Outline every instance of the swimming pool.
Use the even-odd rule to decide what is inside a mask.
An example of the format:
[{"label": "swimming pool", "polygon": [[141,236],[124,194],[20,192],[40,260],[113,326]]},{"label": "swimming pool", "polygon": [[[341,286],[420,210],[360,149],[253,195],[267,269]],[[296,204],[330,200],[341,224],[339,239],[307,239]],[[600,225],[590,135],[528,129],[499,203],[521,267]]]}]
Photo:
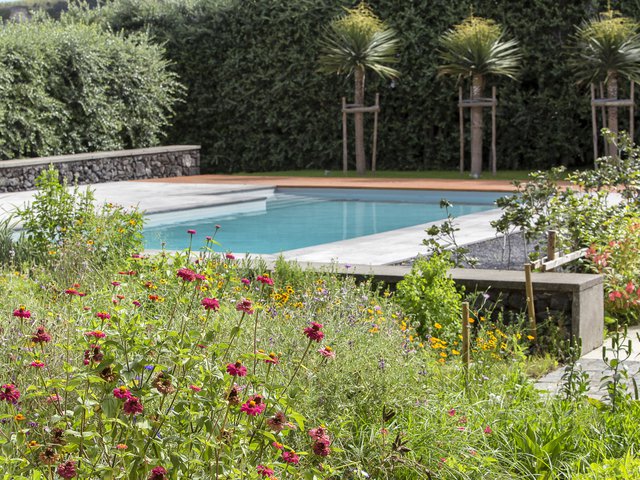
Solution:
[{"label": "swimming pool", "polygon": [[192,248],[196,250],[204,246],[206,236],[211,236],[216,230],[216,225],[220,226],[215,238],[221,245],[220,250],[247,253],[270,254],[384,232],[444,219],[445,215],[439,204],[443,197],[452,203],[451,213],[457,217],[495,208],[495,200],[505,194],[497,192],[420,191],[371,189],[279,188],[275,193],[248,201],[219,206],[149,215],[144,232],[146,249],[158,249],[162,247],[172,250],[182,250],[189,246],[188,229],[196,230]]}]

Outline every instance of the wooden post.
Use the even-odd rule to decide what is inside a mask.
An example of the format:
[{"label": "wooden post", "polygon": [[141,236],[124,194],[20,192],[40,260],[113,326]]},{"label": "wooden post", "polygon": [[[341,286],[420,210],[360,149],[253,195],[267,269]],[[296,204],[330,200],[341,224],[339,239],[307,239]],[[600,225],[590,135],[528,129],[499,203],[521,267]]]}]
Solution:
[{"label": "wooden post", "polygon": [[[555,260],[556,256],[556,248],[557,232],[553,230],[547,231],[547,261]],[[550,269],[547,271],[551,271],[554,269]]]},{"label": "wooden post", "polygon": [[634,116],[635,114],[634,110],[635,96],[634,87],[635,83],[632,79],[630,89],[630,98],[631,102],[630,107],[630,122],[629,126],[630,136],[631,141],[634,142],[634,122],[635,124]]},{"label": "wooden post", "polygon": [[376,170],[376,165],[377,143],[378,116],[379,110],[379,93],[376,93],[375,98],[375,105],[376,109],[374,112],[374,126],[372,146],[372,173],[375,174]]},{"label": "wooden post", "polygon": [[497,103],[496,94],[496,87],[492,85],[492,99],[493,103],[492,108],[492,143],[491,147],[492,161],[492,172],[495,177],[497,170],[496,137],[496,107]]},{"label": "wooden post", "polygon": [[348,147],[347,142],[348,138],[347,131],[347,121],[346,102],[346,98],[342,96],[342,113],[343,147],[343,173],[346,174],[348,169]]},{"label": "wooden post", "polygon": [[531,275],[531,263],[524,264],[525,272],[526,290],[527,304],[528,314],[530,325],[531,330],[531,334],[537,341],[537,330],[535,313],[534,298],[533,287]]},{"label": "wooden post", "polygon": [[[606,108],[603,104],[601,107],[602,123],[603,128],[607,128],[607,123]],[[600,94],[600,98],[604,100],[604,89],[603,84],[601,81],[599,85]],[[604,141],[604,155],[606,156],[610,155],[609,151],[608,142]]]},{"label": "wooden post", "polygon": [[459,117],[460,139],[460,163],[459,165],[460,173],[464,173],[464,112],[462,104],[463,96],[463,90],[461,85],[459,88]]},{"label": "wooden post", "polygon": [[591,87],[591,93],[592,127],[593,142],[594,160],[594,165],[597,169],[597,163],[596,161],[598,157],[598,139],[597,118],[595,102],[595,86],[592,82]]},{"label": "wooden post", "polygon": [[468,369],[470,362],[470,352],[469,329],[469,302],[463,302],[462,305],[462,356],[465,369]]}]

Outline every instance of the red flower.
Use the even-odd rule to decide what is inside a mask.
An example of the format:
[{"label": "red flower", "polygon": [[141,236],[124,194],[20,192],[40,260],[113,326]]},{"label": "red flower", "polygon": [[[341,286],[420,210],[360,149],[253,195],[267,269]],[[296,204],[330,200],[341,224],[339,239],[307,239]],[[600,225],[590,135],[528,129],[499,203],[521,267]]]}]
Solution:
[{"label": "red flower", "polygon": [[321,330],[324,325],[316,322],[311,322],[311,326],[304,329],[304,333],[309,339],[313,341],[320,342],[324,338],[324,334]]},{"label": "red flower", "polygon": [[237,311],[241,311],[247,314],[252,314],[255,312],[252,308],[252,302],[247,299],[243,299],[239,301],[236,305],[236,309]]},{"label": "red flower", "polygon": [[323,427],[317,427],[309,431],[309,435],[312,437],[313,441],[312,448],[315,454],[319,456],[327,456],[331,453],[331,449],[329,448],[331,444],[331,440],[328,434],[328,431]]},{"label": "red flower", "polygon": [[143,406],[138,398],[133,396],[129,396],[126,400],[123,406],[123,410],[125,414],[132,415],[139,414],[143,412]]},{"label": "red flower", "polygon": [[488,435],[492,433],[493,432],[490,426],[487,425],[484,430],[483,429],[484,434]]},{"label": "red flower", "polygon": [[65,294],[75,296],[82,296],[82,294],[75,288],[68,288],[70,289],[65,290]]},{"label": "red flower", "polygon": [[0,387],[0,401],[5,401],[9,403],[16,404],[20,397],[20,392],[14,384],[5,384]]},{"label": "red flower", "polygon": [[300,462],[300,457],[294,452],[285,451],[284,453],[283,451],[282,457],[283,461],[287,463],[296,465]]},{"label": "red flower", "polygon": [[190,230],[187,230],[187,233],[191,235],[195,235],[197,233],[196,230],[192,229],[188,229]]},{"label": "red flower", "polygon": [[249,279],[245,278],[243,278],[241,279],[241,283],[243,283],[243,284],[248,286],[251,283]]},{"label": "red flower", "polygon": [[203,298],[201,301],[201,305],[203,306],[205,310],[211,310],[218,311],[220,307],[219,302],[217,299],[213,298]]},{"label": "red flower", "polygon": [[273,352],[272,352],[268,354],[268,357],[270,358],[264,359],[265,363],[270,364],[279,364],[279,359],[275,353]]},{"label": "red flower", "polygon": [[456,410],[454,409],[452,409],[447,412],[449,416],[455,416],[456,414]]},{"label": "red flower", "polygon": [[36,331],[32,337],[32,342],[37,343],[46,343],[50,341],[51,341],[51,335],[47,333],[44,327],[42,326],[41,326],[36,329]]},{"label": "red flower", "polygon": [[232,376],[237,376],[242,377],[246,376],[247,372],[247,367],[243,366],[241,361],[238,361],[234,364],[228,364],[226,368],[227,372],[228,373]]},{"label": "red flower", "polygon": [[256,416],[264,412],[266,406],[264,403],[261,395],[255,395],[250,397],[241,407],[241,411],[251,416]]},{"label": "red flower", "polygon": [[206,275],[196,273],[195,276],[196,279],[202,281],[206,280]]},{"label": "red flower", "polygon": [[45,363],[41,361],[37,360],[33,360],[35,361],[31,362],[30,366],[36,368],[41,368],[45,367]]},{"label": "red flower", "polygon": [[275,449],[280,450],[284,450],[284,445],[276,441],[272,442],[272,445]]},{"label": "red flower", "polygon": [[183,281],[188,282],[193,282],[196,278],[196,273],[191,270],[187,268],[180,268],[177,273],[177,276],[183,279]]},{"label": "red flower", "polygon": [[258,465],[257,469],[257,473],[264,477],[269,477],[273,476],[275,472],[271,469],[263,465]]},{"label": "red flower", "polygon": [[117,281],[113,281],[111,282],[112,286],[116,287],[121,285],[121,283]]},{"label": "red flower", "polygon": [[192,391],[196,392],[200,392],[202,389],[203,388],[195,385],[190,385],[189,387]]},{"label": "red flower", "polygon": [[120,386],[120,387],[113,389],[113,393],[114,397],[120,399],[125,400],[131,398],[131,394],[129,390],[124,386]]},{"label": "red flower", "polygon": [[258,277],[257,275],[257,281],[261,282],[260,283],[272,286],[274,283],[272,279],[267,275],[261,276],[263,275],[259,275]]},{"label": "red flower", "polygon": [[111,316],[109,313],[102,311],[96,313],[96,317],[102,320],[107,320],[111,318]]},{"label": "red flower", "polygon": [[98,339],[107,337],[106,336],[106,335],[103,331],[97,330],[94,331],[86,332],[84,335],[88,337],[92,337]]},{"label": "red flower", "polygon": [[326,346],[318,350],[318,354],[319,352],[323,357],[328,358],[333,358],[335,357],[335,353],[331,347],[330,346]]},{"label": "red flower", "polygon": [[230,260],[234,260],[236,258],[233,254],[229,253],[227,253],[226,255],[225,253],[225,258]]},{"label": "red flower", "polygon": [[69,460],[64,463],[59,465],[57,469],[57,474],[61,477],[65,479],[69,479],[73,478],[77,476],[76,465],[74,461]]},{"label": "red flower", "polygon": [[168,472],[165,468],[161,466],[156,466],[158,467],[153,468],[148,478],[148,480],[166,480],[167,478]]},{"label": "red flower", "polygon": [[31,317],[31,313],[29,310],[28,311],[24,305],[20,305],[19,308],[13,311],[13,315],[14,317],[23,318],[27,319]]}]

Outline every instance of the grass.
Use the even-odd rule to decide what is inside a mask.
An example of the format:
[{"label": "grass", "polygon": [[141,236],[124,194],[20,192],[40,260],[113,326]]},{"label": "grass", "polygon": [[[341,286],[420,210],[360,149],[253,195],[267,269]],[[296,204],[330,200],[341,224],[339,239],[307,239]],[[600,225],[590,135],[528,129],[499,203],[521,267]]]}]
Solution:
[{"label": "grass", "polygon": [[[403,171],[392,170],[386,171],[378,171],[375,173],[368,172],[363,176],[357,175],[355,171],[349,171],[344,175],[342,171],[336,170],[290,170],[286,171],[239,173],[236,175],[261,176],[304,177],[366,178],[391,178],[414,179],[442,179],[471,180],[468,172],[462,173],[452,170]],[[495,176],[489,172],[485,172],[482,176],[482,180],[527,180],[530,170],[506,170],[504,171],[498,171]]]}]

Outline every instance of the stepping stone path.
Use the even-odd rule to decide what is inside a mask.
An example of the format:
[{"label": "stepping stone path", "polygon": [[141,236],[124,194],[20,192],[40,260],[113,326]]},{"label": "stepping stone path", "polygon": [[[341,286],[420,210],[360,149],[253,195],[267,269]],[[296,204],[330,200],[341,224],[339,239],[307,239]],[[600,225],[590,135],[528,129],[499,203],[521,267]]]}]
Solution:
[{"label": "stepping stone path", "polygon": [[[595,399],[602,400],[606,394],[606,390],[601,387],[601,380],[603,376],[612,374],[607,368],[602,358],[602,348],[599,348],[582,356],[578,362],[581,366],[583,371],[587,372],[589,376],[590,386],[588,396]],[[621,362],[627,370],[629,375],[629,380],[634,377],[640,389],[640,341],[637,336],[640,334],[640,326],[629,328],[626,341],[622,342],[625,346],[630,338],[632,342],[631,353],[628,360]],[[564,372],[564,366],[551,372],[538,380],[535,385],[537,389],[546,391],[552,394],[557,394],[561,386],[561,378]],[[604,344],[608,349],[611,348],[611,339],[606,339]],[[630,381],[628,383],[628,392],[633,395],[633,386]],[[609,349],[606,354],[611,360],[612,355]]]}]

